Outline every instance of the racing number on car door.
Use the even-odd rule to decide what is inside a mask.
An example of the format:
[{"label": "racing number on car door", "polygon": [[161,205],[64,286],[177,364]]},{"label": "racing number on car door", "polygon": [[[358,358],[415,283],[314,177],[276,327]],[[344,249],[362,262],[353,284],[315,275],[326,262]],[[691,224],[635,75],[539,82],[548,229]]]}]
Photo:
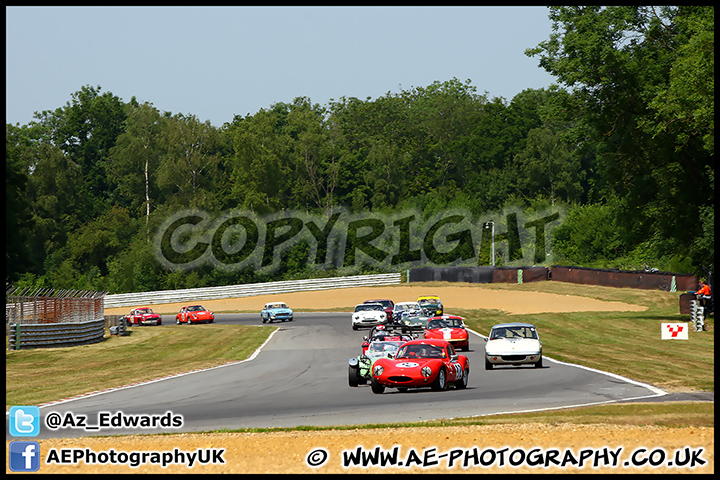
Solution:
[{"label": "racing number on car door", "polygon": [[462,377],[462,367],[460,363],[454,363],[453,366],[455,371],[455,375],[454,379],[456,380]]}]

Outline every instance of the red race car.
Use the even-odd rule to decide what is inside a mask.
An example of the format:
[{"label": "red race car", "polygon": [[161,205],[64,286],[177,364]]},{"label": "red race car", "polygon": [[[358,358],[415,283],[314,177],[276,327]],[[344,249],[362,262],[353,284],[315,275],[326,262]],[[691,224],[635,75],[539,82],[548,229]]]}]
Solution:
[{"label": "red race car", "polygon": [[451,315],[434,316],[428,320],[424,333],[424,338],[429,339],[440,339],[448,341],[457,349],[465,351],[469,350],[469,334],[465,327],[462,317]]},{"label": "red race car", "polygon": [[445,340],[417,339],[404,343],[394,358],[381,358],[375,361],[372,367],[371,388],[374,393],[379,394],[383,393],[386,387],[393,387],[402,392],[410,388],[430,387],[434,390],[446,390],[451,382],[459,389],[467,388],[469,371],[469,359],[464,355],[457,355],[452,345]]},{"label": "red race car", "polygon": [[137,325],[161,325],[162,321],[160,315],[153,312],[152,308],[146,307],[141,307],[132,310],[125,318],[128,322],[128,326]]},{"label": "red race car", "polygon": [[183,323],[187,324],[198,323],[213,323],[214,319],[214,315],[213,312],[207,310],[200,305],[184,306],[176,316],[176,324],[180,325]]}]

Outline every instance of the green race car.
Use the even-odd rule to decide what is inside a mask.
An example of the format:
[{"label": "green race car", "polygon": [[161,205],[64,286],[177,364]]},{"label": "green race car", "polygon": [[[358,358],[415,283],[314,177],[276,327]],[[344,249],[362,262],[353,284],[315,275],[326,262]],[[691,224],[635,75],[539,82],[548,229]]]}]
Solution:
[{"label": "green race car", "polygon": [[387,340],[384,338],[376,338],[368,343],[366,350],[363,346],[364,351],[360,356],[349,359],[348,374],[349,386],[356,387],[360,384],[366,384],[371,377],[371,368],[375,361],[380,358],[393,358],[401,345],[413,338],[406,335],[387,337],[392,340]]},{"label": "green race car", "polygon": [[427,327],[428,321],[433,315],[428,315],[424,313],[419,313],[419,314],[404,316],[400,319],[400,326],[403,333],[409,333],[415,331],[423,331]]}]

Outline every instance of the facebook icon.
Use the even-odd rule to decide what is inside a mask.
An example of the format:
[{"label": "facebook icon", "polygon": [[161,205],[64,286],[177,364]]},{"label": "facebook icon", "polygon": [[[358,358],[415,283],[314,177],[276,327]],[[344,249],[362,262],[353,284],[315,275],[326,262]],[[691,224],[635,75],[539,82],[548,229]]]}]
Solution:
[{"label": "facebook icon", "polygon": [[32,441],[12,441],[9,446],[9,466],[11,471],[16,472],[33,472],[39,470],[40,462],[40,447],[38,442]]}]

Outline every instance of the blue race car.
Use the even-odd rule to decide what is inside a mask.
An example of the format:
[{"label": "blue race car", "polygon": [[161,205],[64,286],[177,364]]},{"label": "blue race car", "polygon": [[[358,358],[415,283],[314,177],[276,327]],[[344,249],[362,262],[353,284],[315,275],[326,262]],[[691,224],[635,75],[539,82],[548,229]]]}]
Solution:
[{"label": "blue race car", "polygon": [[276,320],[279,320],[283,322],[293,320],[293,312],[284,302],[272,302],[266,304],[260,313],[261,315],[262,323],[270,322],[271,323]]}]

